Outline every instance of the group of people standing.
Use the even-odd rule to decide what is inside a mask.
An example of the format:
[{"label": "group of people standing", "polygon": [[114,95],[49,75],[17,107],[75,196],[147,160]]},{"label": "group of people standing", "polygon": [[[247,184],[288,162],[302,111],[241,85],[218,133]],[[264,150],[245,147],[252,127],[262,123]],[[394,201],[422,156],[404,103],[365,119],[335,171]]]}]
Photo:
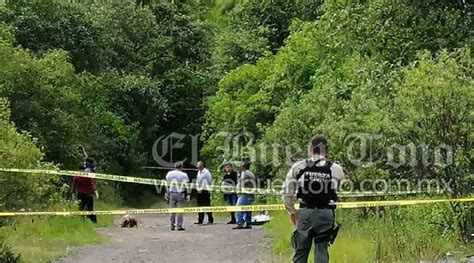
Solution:
[{"label": "group of people standing", "polygon": [[[290,241],[294,249],[293,263],[304,263],[308,261],[308,257],[313,243],[315,244],[315,262],[325,263],[329,262],[328,246],[334,241],[339,228],[335,222],[335,215],[336,203],[338,199],[337,192],[340,183],[345,177],[342,166],[325,158],[329,150],[328,139],[322,135],[315,135],[309,143],[309,157],[294,164],[287,173],[282,192],[284,204],[295,227]],[[183,184],[189,183],[189,177],[183,170],[183,162],[176,162],[173,170],[168,172],[165,179],[168,183],[165,199],[169,201],[170,207],[179,207],[183,205],[185,200],[190,201],[191,190]],[[238,190],[245,189],[256,189],[256,176],[249,170],[250,164],[246,162],[241,162],[238,174],[231,163],[224,164],[224,173],[222,181],[222,186],[234,187]],[[79,201],[80,210],[93,211],[94,196],[98,198],[94,179],[77,176],[73,180],[73,190],[75,198]],[[197,197],[197,205],[201,207],[211,206],[211,190],[213,179],[211,173],[205,166],[204,162],[198,162],[196,183]],[[236,192],[226,192],[223,197],[229,205],[245,206],[253,203],[255,197],[252,193],[244,191]],[[249,210],[245,212],[230,213],[231,218],[228,224],[237,224],[233,229],[251,229],[252,214]],[[170,222],[171,230],[184,231],[183,222],[183,214],[170,214]],[[87,172],[95,172],[95,165],[93,159],[89,158],[82,147],[84,161],[80,168]],[[205,213],[198,213],[197,225],[204,225]],[[208,224],[214,224],[214,218],[212,212],[207,212]],[[295,194],[300,203],[299,211],[295,207]],[[96,215],[89,215],[90,221],[97,222]]]},{"label": "group of people standing", "polygon": [[[337,235],[339,227],[335,222],[335,210],[338,199],[337,192],[340,183],[345,177],[342,167],[326,158],[329,149],[328,140],[324,135],[316,135],[311,140],[308,147],[309,157],[297,162],[289,169],[283,187],[282,195],[285,208],[289,212],[291,221],[296,226],[290,239],[294,250],[293,263],[307,263],[313,242],[315,246],[314,262],[325,263],[329,262],[328,248]],[[222,186],[235,186],[237,190],[246,189],[256,189],[255,175],[249,169],[249,164],[244,162],[240,166],[240,174],[235,173],[232,163],[225,163],[224,168],[225,173],[222,182]],[[182,171],[182,162],[175,163],[175,169],[167,174],[166,179],[170,185],[169,192],[171,207],[180,207],[186,195],[183,189],[174,188],[172,183],[189,183],[188,175]],[[203,162],[199,162],[197,166],[198,172],[196,181],[197,187],[197,206],[210,206],[211,200],[210,188],[204,187],[212,185],[212,175]],[[254,195],[244,191],[235,193],[231,192],[225,194],[224,198],[229,205],[243,206],[252,204],[254,200]],[[232,229],[251,229],[252,213],[244,212],[231,213],[229,224],[238,224]],[[173,213],[170,217],[171,229],[183,230],[183,215]],[[197,224],[203,224],[205,213],[199,213]],[[208,212],[208,223],[212,224],[214,220],[212,213]],[[299,211],[295,207],[295,194],[300,204]]]},{"label": "group of people standing", "polygon": [[[174,170],[168,172],[165,179],[168,183],[167,191],[165,198],[169,203],[171,208],[179,207],[184,204],[185,199],[190,200],[190,190],[182,185],[189,182],[189,177],[183,170],[183,162],[178,162],[174,164]],[[222,185],[227,187],[246,188],[253,189],[256,185],[256,176],[249,170],[250,164],[244,161],[240,165],[240,171],[238,174],[235,170],[231,162],[224,164],[224,175],[222,181]],[[198,207],[204,207],[211,206],[211,189],[213,181],[211,172],[206,168],[204,163],[201,160],[196,166],[198,171],[195,183],[197,192],[196,197]],[[254,195],[250,193],[241,193],[229,192],[224,194],[224,199],[229,205],[236,206],[252,205],[254,199]],[[237,224],[233,229],[251,229],[252,217],[251,211],[230,213],[230,220],[227,224]],[[184,231],[183,222],[183,214],[170,214],[170,225],[172,230]],[[207,213],[207,224],[214,224],[214,218],[212,212],[203,213],[198,213],[197,225],[203,225]]]}]

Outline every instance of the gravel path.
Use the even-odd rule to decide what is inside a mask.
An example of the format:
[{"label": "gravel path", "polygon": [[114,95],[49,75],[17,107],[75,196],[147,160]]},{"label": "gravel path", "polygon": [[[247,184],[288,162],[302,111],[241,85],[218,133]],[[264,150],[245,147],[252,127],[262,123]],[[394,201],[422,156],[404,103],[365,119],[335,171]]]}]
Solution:
[{"label": "gravel path", "polygon": [[185,217],[185,232],[170,231],[167,217],[163,215],[158,216],[144,215],[137,217],[140,227],[131,229],[119,228],[120,227],[102,228],[97,230],[109,240],[108,244],[70,250],[70,256],[60,259],[56,262],[68,263],[77,262],[91,263],[96,262],[185,262],[201,263],[218,262],[251,262],[255,263],[274,262],[271,255],[270,241],[266,236],[263,227],[256,226],[251,230],[232,230],[230,225],[226,225],[224,219],[217,219],[217,224],[200,226],[193,224],[197,217],[191,214]]}]

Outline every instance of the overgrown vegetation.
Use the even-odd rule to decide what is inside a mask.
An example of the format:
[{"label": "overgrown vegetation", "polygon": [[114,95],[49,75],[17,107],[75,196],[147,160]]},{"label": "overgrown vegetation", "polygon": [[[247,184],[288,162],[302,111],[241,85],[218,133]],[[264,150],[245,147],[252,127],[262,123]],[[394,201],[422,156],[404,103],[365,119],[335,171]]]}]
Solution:
[{"label": "overgrown vegetation", "polygon": [[5,236],[1,235],[3,236],[0,236],[0,258],[2,261],[3,262],[15,263],[20,262],[20,255],[13,252],[11,248],[7,242]]},{"label": "overgrown vegetation", "polygon": [[[472,47],[472,5],[467,1],[354,0],[298,1],[236,0],[182,1],[127,0],[104,3],[18,0],[0,4],[0,162],[2,167],[76,169],[79,159],[77,145],[82,144],[97,161],[101,171],[123,174],[145,174],[140,167],[154,164],[151,148],[159,137],[173,132],[193,135],[202,133],[202,154],[211,166],[217,167],[222,161],[223,132],[255,134],[254,140],[240,142],[242,146],[254,147],[259,144],[304,145],[314,133],[324,133],[331,138],[331,158],[342,163],[351,179],[356,183],[366,179],[441,179],[452,182],[451,198],[472,194],[473,176],[469,173],[474,162],[472,128],[473,78]],[[423,228],[427,218],[410,217],[410,209],[390,210],[387,214],[365,217],[357,213],[351,214],[360,225],[389,223],[412,225],[419,221],[420,232],[400,228],[400,235],[414,234],[405,240],[411,242],[423,236],[432,244],[415,251],[412,247],[398,246],[396,255],[383,249],[393,241],[368,239],[360,232],[344,232],[367,246],[345,250],[355,258],[363,250],[373,259],[396,261],[439,256],[469,232],[469,207],[454,204],[436,210],[456,226],[452,228]],[[0,173],[0,210],[71,208],[67,179],[54,176]],[[418,158],[413,166],[386,165],[392,156],[377,157],[393,145],[448,145],[452,147],[452,164],[447,166],[423,165],[426,160]],[[139,206],[149,205],[130,199],[149,189],[112,183],[101,183],[101,195],[107,206],[121,205],[123,195],[128,204]],[[357,165],[349,160],[347,138],[354,133],[378,134],[382,138],[372,145],[370,157],[360,160],[372,166]],[[255,174],[264,179],[282,178],[288,168],[286,156],[280,155],[270,162],[264,158],[256,159]],[[184,150],[162,157],[171,161],[187,158],[188,152]],[[90,234],[92,225],[73,219],[70,223]],[[67,225],[68,219],[45,219],[34,224],[44,226],[51,220]],[[14,252],[22,239],[13,236],[11,240]],[[17,228],[32,228],[28,221],[19,221]],[[305,152],[294,152],[293,158],[303,158]],[[74,237],[75,233],[66,232],[61,238]],[[3,256],[15,256],[2,247]],[[446,237],[446,246],[435,242]],[[44,230],[29,229],[38,236]],[[46,234],[47,239],[56,239],[55,235]],[[413,214],[419,216],[418,208],[413,208]],[[423,146],[413,152],[424,152]],[[232,156],[236,159],[250,156]]]},{"label": "overgrown vegetation", "polygon": [[[434,206],[422,206],[414,208],[389,208],[379,212],[343,210],[337,211],[337,221],[343,226],[334,245],[330,249],[330,261],[339,263],[350,262],[413,262],[423,260],[433,262],[450,255],[449,260],[461,260],[474,249],[471,243],[464,243],[457,238],[458,233],[454,217],[445,218],[448,207],[441,205]],[[292,256],[292,250],[289,237],[293,228],[288,215],[284,212],[273,214],[273,220],[267,227],[271,237],[275,240],[274,247],[275,252],[281,262],[288,262]],[[313,253],[309,256],[313,257]]]},{"label": "overgrown vegetation", "polygon": [[[95,231],[94,227],[90,221],[79,217],[72,218],[68,217],[54,217],[50,218],[28,218],[20,219],[11,226],[1,229],[0,231],[8,235],[7,240],[14,249],[14,252],[20,254],[22,262],[48,262],[54,259],[64,256],[67,252],[75,247],[83,245],[90,245],[97,244],[104,241],[103,237]],[[8,260],[1,262],[9,262]]]},{"label": "overgrown vegetation", "polygon": [[[253,137],[241,136],[240,148],[233,151],[242,154],[237,158],[253,158],[257,164],[255,168],[260,178],[283,178],[288,168],[289,158],[304,158],[306,153],[301,150],[290,155],[282,150],[276,159],[274,154],[259,150],[261,145],[296,145],[303,149],[313,134],[322,133],[330,137],[330,157],[344,165],[349,178],[356,184],[366,179],[404,179],[413,182],[418,179],[437,179],[451,182],[451,197],[471,195],[473,179],[469,172],[474,162],[472,151],[472,111],[473,95],[472,44],[474,39],[469,30],[472,25],[470,4],[453,1],[427,1],[423,2],[378,0],[364,1],[322,1],[317,13],[307,16],[295,15],[291,8],[275,0],[270,10],[282,9],[286,11],[265,13],[265,1],[248,1],[243,6],[254,6],[259,12],[247,12],[268,23],[257,28],[274,29],[271,36],[288,34],[283,43],[275,40],[269,46],[264,34],[256,35],[254,30],[244,35],[255,39],[244,43],[267,43],[262,48],[250,50],[240,49],[238,56],[254,60],[242,60],[243,65],[231,71],[220,80],[217,91],[208,101],[209,109],[206,113],[205,135],[206,141],[202,152],[218,165],[230,153],[220,150],[228,138],[219,132],[231,132],[235,135],[252,133]],[[350,251],[351,257],[343,259],[337,257],[344,247],[337,248],[336,263],[361,256],[360,262],[375,260],[386,262],[407,261],[425,258],[438,259],[470,234],[469,221],[473,211],[468,205],[453,204],[436,211],[457,227],[439,228],[427,218],[418,217],[418,208],[402,209],[375,216],[352,215],[356,221],[349,223],[350,232],[344,232],[357,237],[356,243],[364,246]],[[354,158],[350,151],[351,137],[355,134],[377,135],[364,158]],[[289,250],[288,238],[291,225],[276,225],[273,232],[286,241],[277,241],[276,246]],[[276,13],[290,15],[291,27],[272,28],[271,22]],[[399,146],[415,146],[408,155],[415,160],[398,166]],[[433,165],[437,154],[452,155],[452,161],[447,165]],[[381,234],[378,238],[372,239],[362,232],[352,231],[351,227]],[[438,145],[448,145],[452,148],[447,152],[438,153],[432,148]],[[421,241],[420,250],[409,246],[417,240]],[[406,239],[395,242],[394,232]],[[249,23],[248,16],[237,18]],[[254,50],[262,50],[256,58]],[[401,226],[414,226],[415,230]],[[427,157],[426,147],[430,147]]]}]

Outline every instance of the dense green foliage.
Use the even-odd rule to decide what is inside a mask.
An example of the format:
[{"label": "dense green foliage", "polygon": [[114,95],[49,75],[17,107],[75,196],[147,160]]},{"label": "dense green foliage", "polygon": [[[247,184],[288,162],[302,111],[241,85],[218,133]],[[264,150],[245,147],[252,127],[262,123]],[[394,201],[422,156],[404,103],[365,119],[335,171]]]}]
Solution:
[{"label": "dense green foliage", "polygon": [[[59,178],[55,176],[48,176],[2,173],[0,180],[2,186],[0,189],[0,210],[19,209],[31,207],[39,207],[46,208],[61,199],[59,188]],[[2,98],[0,101],[0,132],[2,135],[0,138],[0,156],[2,164],[7,167],[32,168],[38,168],[40,161],[43,156],[41,152],[35,145],[27,134],[21,134],[17,132],[14,126],[10,123],[8,105]]]},{"label": "dense green foliage", "polygon": [[[428,5],[401,0],[397,5],[381,1],[327,1],[321,7],[321,16],[314,22],[294,21],[291,33],[283,47],[274,55],[267,55],[252,65],[244,65],[233,71],[220,80],[216,95],[210,97],[207,118],[206,130],[234,132],[252,132],[255,136],[253,143],[259,143],[304,146],[312,135],[319,132],[329,135],[331,141],[332,157],[343,163],[353,179],[398,177],[406,177],[415,174],[423,178],[451,178],[460,183],[455,195],[467,192],[472,186],[467,171],[473,162],[471,133],[472,127],[472,61],[470,45],[474,38],[469,32],[472,21],[465,6],[439,2]],[[395,143],[404,144],[411,142],[417,145],[421,143],[446,144],[453,146],[456,157],[454,165],[443,169],[418,165],[411,167],[389,167],[383,161],[374,167],[356,166],[348,160],[347,139],[352,133],[366,133],[383,135],[376,149],[383,149]],[[217,132],[208,134],[203,152],[215,160],[222,152],[216,151],[223,143],[224,137]],[[280,170],[280,177],[286,169],[289,161],[281,157],[270,164],[273,170]],[[268,174],[268,168],[263,170],[260,176],[271,177],[276,173]],[[303,157],[305,152],[296,152],[296,156]]]},{"label": "dense green foliage", "polygon": [[[452,182],[452,197],[472,195],[473,137],[473,35],[472,6],[468,1],[316,0],[234,0],[180,1],[126,0],[107,3],[84,1],[35,1],[19,0],[0,5],[0,162],[2,167],[31,168],[53,166],[76,170],[80,157],[76,147],[81,143],[98,162],[100,170],[112,173],[133,174],[142,173],[140,167],[154,164],[151,148],[158,138],[173,132],[192,135],[201,134],[203,146],[201,152],[208,163],[216,167],[226,158],[248,158],[249,150],[238,156],[224,156],[221,151],[225,138],[221,132],[252,133],[255,137],[238,142],[249,149],[262,145],[297,145],[303,150],[312,134],[323,133],[330,137],[330,157],[342,163],[353,182],[359,182],[368,178],[441,179]],[[64,204],[65,180],[57,177],[0,173],[0,209],[11,209],[52,207]],[[418,153],[412,165],[393,165],[394,158],[387,152],[393,145],[416,145],[414,152],[423,154],[423,145],[450,145],[453,156],[451,166],[426,165]],[[289,154],[283,152],[263,154],[254,158],[256,174],[261,178],[281,178],[293,159],[305,157],[305,152],[300,150]],[[449,230],[429,228],[435,235],[467,233],[469,214],[466,207],[457,204],[441,210],[458,225]],[[379,139],[371,147],[371,153],[355,162],[350,154],[349,140],[354,133],[377,135]],[[405,260],[423,256],[422,252],[406,255],[381,255],[378,260]],[[111,184],[103,183],[106,201],[119,202]],[[138,196],[140,186],[127,189],[129,199]],[[190,157],[182,151],[174,155],[174,159]],[[436,161],[432,153],[427,163]],[[430,227],[437,223],[427,222]]]},{"label": "dense green foliage", "polygon": [[[77,147],[81,143],[97,161],[100,170],[113,173],[130,173],[152,162],[151,147],[157,138],[172,131],[191,134],[198,133],[201,125],[199,121],[205,110],[202,106],[204,90],[216,81],[207,74],[211,52],[209,48],[211,34],[205,21],[200,19],[193,6],[185,4],[161,3],[150,5],[142,5],[132,1],[121,1],[110,4],[94,4],[48,1],[13,1],[0,6],[0,126],[0,162],[2,167],[33,168],[51,165],[39,163],[47,162],[65,169],[77,169],[80,159]],[[52,209],[69,205],[62,198],[69,195],[63,185],[68,182],[67,178],[1,173],[0,210],[25,209]],[[104,201],[120,202],[109,183],[102,182],[99,186]],[[15,247],[27,244],[13,240]],[[90,225],[83,229],[92,229]]]},{"label": "dense green foliage", "polygon": [[[322,133],[330,137],[330,157],[342,163],[351,180],[357,184],[365,179],[436,179],[450,182],[452,192],[447,195],[455,197],[472,194],[473,179],[470,172],[474,159],[472,153],[473,75],[472,45],[474,37],[470,32],[472,17],[467,4],[444,1],[430,1],[426,2],[373,0],[369,1],[324,1],[317,18],[311,21],[293,20],[289,35],[276,52],[266,53],[255,61],[242,61],[243,65],[225,75],[220,81],[215,95],[209,98],[205,132],[206,141],[202,152],[218,165],[226,158],[252,158],[257,164],[255,168],[260,178],[282,178],[292,160],[305,157],[304,147],[313,134]],[[455,204],[443,213],[446,218],[455,217],[456,227],[434,231],[435,235],[460,232],[469,235],[468,226],[472,213],[468,206]],[[370,152],[363,158],[353,158],[350,146],[357,134],[375,135],[378,139],[370,145]],[[221,135],[223,131],[238,134],[254,134],[240,142],[242,147],[236,156],[227,156],[222,147],[229,138]],[[274,153],[258,152],[260,145],[298,145],[300,152],[280,152],[275,159]],[[413,145],[408,157],[415,160],[401,165],[397,165],[397,149],[398,145],[407,147]],[[437,154],[445,157],[451,153],[452,161],[447,165],[435,165]],[[438,153],[432,147],[450,145],[450,151]],[[386,260],[402,259],[403,255],[393,255]],[[417,251],[412,257],[422,257],[424,253]],[[430,227],[436,223],[423,221]],[[385,260],[383,255],[377,259]]]},{"label": "dense green foliage", "polygon": [[[108,5],[89,5],[74,3],[43,1],[15,1],[0,11],[2,39],[6,42],[2,47],[2,76],[1,95],[9,100],[12,110],[12,120],[20,129],[29,131],[44,149],[46,160],[62,164],[67,168],[75,168],[79,157],[76,150],[78,144],[83,144],[105,170],[119,172],[133,170],[149,161],[148,151],[158,135],[171,131],[187,133],[198,133],[200,126],[198,120],[204,111],[201,94],[213,79],[207,76],[207,62],[210,55],[208,48],[210,34],[204,22],[198,19],[190,6],[163,3],[147,6],[138,5],[133,1],[121,1]],[[21,48],[12,46],[12,35]],[[174,118],[180,118],[180,123],[174,122]],[[185,99],[192,94],[193,100]]]}]

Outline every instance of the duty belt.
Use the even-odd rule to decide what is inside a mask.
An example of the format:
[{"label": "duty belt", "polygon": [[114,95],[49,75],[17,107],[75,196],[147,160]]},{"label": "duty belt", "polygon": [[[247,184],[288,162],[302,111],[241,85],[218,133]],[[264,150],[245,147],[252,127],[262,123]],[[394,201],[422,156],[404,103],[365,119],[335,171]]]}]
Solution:
[{"label": "duty belt", "polygon": [[300,208],[313,209],[336,209],[336,205],[334,204],[312,204],[300,203]]}]

